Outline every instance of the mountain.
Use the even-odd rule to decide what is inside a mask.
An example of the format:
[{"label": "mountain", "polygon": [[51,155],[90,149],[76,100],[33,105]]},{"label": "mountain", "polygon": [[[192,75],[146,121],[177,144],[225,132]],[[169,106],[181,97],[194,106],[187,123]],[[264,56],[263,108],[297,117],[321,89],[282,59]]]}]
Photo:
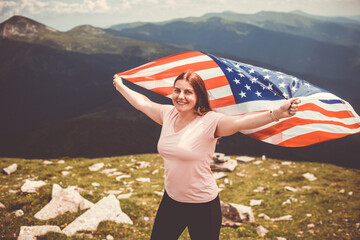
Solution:
[{"label": "mountain", "polygon": [[322,20],[335,22],[340,23],[348,23],[359,24],[360,22],[360,18],[356,18],[356,16],[344,17],[340,16],[336,17],[320,16],[309,14],[305,12],[298,10],[294,10],[296,11],[292,11],[291,13],[299,15],[316,19]]},{"label": "mountain", "polygon": [[122,36],[141,40],[156,41],[178,47],[186,48],[190,50],[194,49],[206,52],[215,53],[222,53],[272,65],[277,68],[282,68],[294,73],[313,75],[323,78],[332,79],[330,82],[322,82],[318,81],[313,83],[327,89],[339,88],[339,81],[348,96],[350,98],[357,96],[358,92],[353,89],[359,86],[359,82],[355,80],[360,74],[359,50],[351,46],[346,46],[327,42],[323,42],[306,37],[301,37],[293,34],[276,31],[241,22],[236,22],[217,17],[212,17],[205,21],[189,22],[177,21],[163,25],[149,24],[131,29],[125,29],[116,33]]},{"label": "mountain", "polygon": [[173,47],[169,47],[155,42],[137,40],[125,37],[121,37],[108,34],[102,29],[88,25],[78,26],[66,32],[57,31],[37,22],[22,16],[15,16],[0,24],[0,37],[15,40],[32,43],[72,52],[77,52],[87,54],[118,54],[136,56],[148,59],[154,59],[162,56],[169,55],[176,52],[181,52]]},{"label": "mountain", "polygon": [[[133,108],[112,87],[112,74],[138,66],[152,60],[190,49],[211,48],[216,55],[272,69],[290,73],[297,73],[300,77],[326,85],[325,89],[332,90],[335,94],[356,92],[358,88],[357,82],[319,76],[317,71],[309,73],[296,69],[292,71],[288,66],[277,61],[281,57],[265,58],[246,58],[247,47],[256,52],[251,45],[255,39],[246,39],[247,36],[256,36],[261,39],[272,39],[274,46],[281,40],[278,36],[283,36],[283,44],[288,56],[299,54],[304,49],[293,49],[285,46],[296,44],[300,48],[302,39],[289,43],[284,41],[296,38],[292,35],[262,29],[253,25],[216,18],[196,22],[174,22],[161,25],[147,24],[142,26],[145,30],[154,29],[157,34],[173,33],[166,36],[166,40],[171,39],[174,43],[136,39],[132,37],[113,35],[124,33],[114,30],[102,29],[87,25],[79,26],[66,32],[50,30],[44,25],[18,15],[0,24],[1,35],[0,40],[0,105],[1,119],[0,156],[38,158],[69,156],[74,157],[84,156],[91,157],[109,156],[150,152],[156,152],[156,144],[160,131],[160,127]],[[220,140],[217,150],[232,154],[266,155],[284,159],[329,162],[344,166],[357,167],[356,163],[352,158],[359,154],[358,146],[360,142],[358,135],[350,136],[342,139],[305,148],[295,149],[278,147],[260,142],[240,134]],[[168,99],[131,84],[125,83],[159,103],[170,103]],[[233,40],[227,34],[237,38],[243,48],[229,53],[223,45],[230,44]],[[182,37],[191,44],[185,45],[177,39],[179,32],[186,33]],[[323,48],[327,51],[337,51],[338,49],[331,50],[323,46],[311,45],[315,42],[306,38],[308,45]],[[360,106],[360,99],[351,98],[353,106]],[[327,54],[317,56],[319,62],[326,61]],[[260,40],[257,42],[259,49],[267,49]],[[219,33],[224,34],[224,39],[216,39]],[[286,54],[278,46],[279,55]],[[213,44],[214,39],[223,44]],[[236,54],[238,50],[242,50],[242,54]],[[264,52],[272,52],[271,48]],[[142,28],[137,27],[126,31]]]}]

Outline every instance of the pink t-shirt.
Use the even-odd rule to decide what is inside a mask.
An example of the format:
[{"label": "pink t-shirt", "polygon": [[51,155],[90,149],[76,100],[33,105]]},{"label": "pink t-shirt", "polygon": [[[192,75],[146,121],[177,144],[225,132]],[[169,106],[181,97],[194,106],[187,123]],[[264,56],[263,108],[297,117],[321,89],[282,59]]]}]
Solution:
[{"label": "pink t-shirt", "polygon": [[184,128],[177,132],[174,131],[174,123],[179,113],[173,105],[163,105],[161,108],[161,115],[163,123],[160,138],[158,144],[158,151],[164,160],[165,176],[165,189],[169,196],[175,200],[181,202],[198,203],[212,201],[218,194],[218,188],[210,168],[210,162],[214,153],[217,140],[214,135],[217,124],[223,114],[211,111],[203,116],[198,116]]}]

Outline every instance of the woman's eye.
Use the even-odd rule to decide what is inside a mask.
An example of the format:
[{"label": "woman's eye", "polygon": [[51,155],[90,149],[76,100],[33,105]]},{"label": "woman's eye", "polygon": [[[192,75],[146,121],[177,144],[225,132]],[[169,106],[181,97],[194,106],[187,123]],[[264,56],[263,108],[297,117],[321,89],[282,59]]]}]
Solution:
[{"label": "woman's eye", "polygon": [[181,91],[178,89],[174,89],[174,92],[179,93]]},{"label": "woman's eye", "polygon": [[185,91],[185,94],[192,94],[192,92],[190,91]]}]

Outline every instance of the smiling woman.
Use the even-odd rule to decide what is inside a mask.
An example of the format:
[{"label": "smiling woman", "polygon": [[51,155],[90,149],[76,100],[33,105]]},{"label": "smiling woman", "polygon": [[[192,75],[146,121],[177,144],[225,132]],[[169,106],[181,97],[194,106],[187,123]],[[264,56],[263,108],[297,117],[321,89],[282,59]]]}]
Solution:
[{"label": "smiling woman", "polygon": [[173,106],[154,103],[146,97],[124,86],[121,76],[115,75],[113,83],[117,90],[137,109],[143,112],[156,122],[163,126],[158,143],[158,152],[164,160],[165,178],[164,196],[160,204],[155,220],[151,237],[152,240],[171,239],[177,239],[187,226],[192,240],[197,239],[218,240],[222,219],[220,203],[216,181],[210,169],[210,162],[214,153],[217,140],[221,137],[230,135],[242,129],[248,129],[262,126],[280,118],[289,117],[296,113],[299,100],[293,99],[285,101],[280,108],[269,111],[259,112],[238,116],[228,116],[211,110],[205,85],[201,77],[192,71],[186,70],[175,79],[172,97]]}]

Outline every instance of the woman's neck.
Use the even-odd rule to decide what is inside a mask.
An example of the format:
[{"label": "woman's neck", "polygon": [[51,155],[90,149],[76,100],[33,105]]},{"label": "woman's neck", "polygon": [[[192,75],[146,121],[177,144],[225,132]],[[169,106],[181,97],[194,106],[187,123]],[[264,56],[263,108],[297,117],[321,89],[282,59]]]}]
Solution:
[{"label": "woman's neck", "polygon": [[179,119],[181,119],[183,121],[190,121],[198,116],[194,111],[188,111],[184,112],[179,112]]}]

